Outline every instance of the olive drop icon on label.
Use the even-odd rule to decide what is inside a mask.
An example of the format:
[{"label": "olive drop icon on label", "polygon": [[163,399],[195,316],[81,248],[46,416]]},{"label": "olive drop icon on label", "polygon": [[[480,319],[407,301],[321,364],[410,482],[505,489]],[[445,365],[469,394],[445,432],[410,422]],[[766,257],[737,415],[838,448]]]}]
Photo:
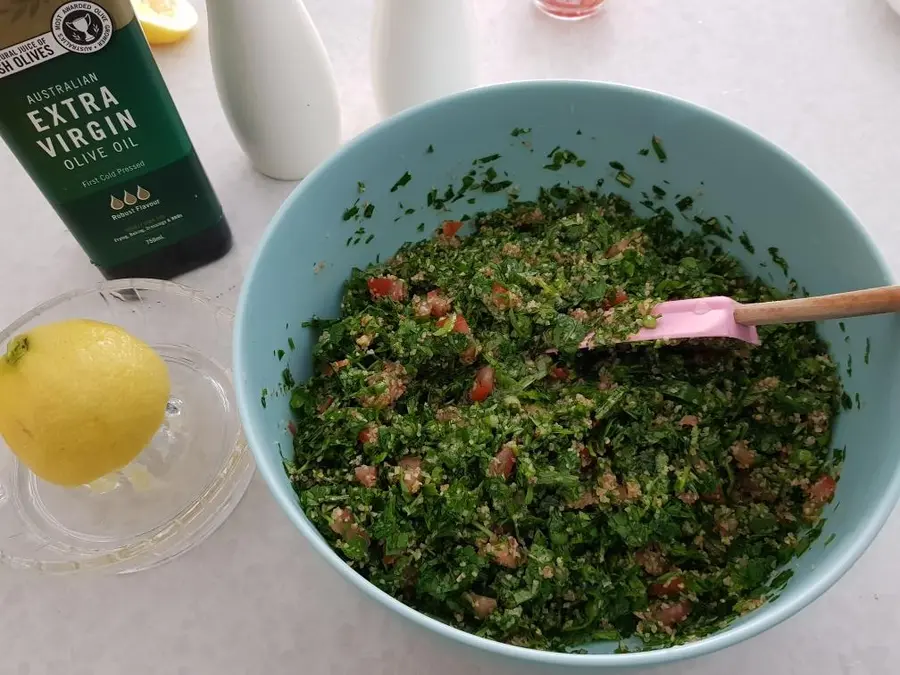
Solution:
[{"label": "olive drop icon on label", "polygon": [[124,203],[129,206],[134,206],[137,202],[136,197],[127,191],[126,191],[124,195]]},{"label": "olive drop icon on label", "polygon": [[138,200],[145,201],[150,198],[151,194],[150,192],[140,186],[137,186],[136,195]]},{"label": "olive drop icon on label", "polygon": [[115,211],[118,211],[125,207],[125,203],[113,195],[111,195],[110,204],[110,208]]}]

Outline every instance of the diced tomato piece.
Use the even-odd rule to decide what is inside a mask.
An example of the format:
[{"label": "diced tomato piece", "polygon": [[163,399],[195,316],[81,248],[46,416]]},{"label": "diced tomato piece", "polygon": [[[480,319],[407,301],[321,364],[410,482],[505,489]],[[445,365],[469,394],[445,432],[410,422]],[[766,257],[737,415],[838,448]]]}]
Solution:
[{"label": "diced tomato piece", "polygon": [[683,577],[675,576],[665,582],[661,583],[655,583],[650,586],[648,590],[649,595],[656,597],[672,597],[678,595],[686,589]]},{"label": "diced tomato piece", "polygon": [[[452,330],[454,332],[462,334],[469,334],[471,331],[467,322],[461,314],[456,314],[454,324]],[[449,317],[442,317],[437,322],[437,328],[443,328],[447,323]]]},{"label": "diced tomato piece", "polygon": [[470,393],[471,400],[478,402],[484,401],[494,391],[494,378],[495,374],[493,368],[489,366],[485,366],[477,371],[475,380]]},{"label": "diced tomato piece", "polygon": [[824,504],[830,502],[833,497],[836,490],[836,483],[835,479],[827,475],[823,475],[812,485],[808,489],[808,493],[810,500],[820,504]]},{"label": "diced tomato piece", "polygon": [[673,604],[663,602],[652,610],[651,615],[653,619],[663,626],[669,627],[685,620],[691,612],[692,606],[690,601],[685,599]]},{"label": "diced tomato piece", "polygon": [[446,221],[442,224],[441,228],[441,232],[442,236],[447,237],[452,237],[456,235],[458,231],[462,228],[462,222],[457,220],[452,220],[450,221]]},{"label": "diced tomato piece", "polygon": [[603,309],[609,309],[616,306],[628,301],[628,296],[626,292],[622,289],[617,289],[615,294],[611,300],[605,300],[603,304]]},{"label": "diced tomato piece", "polygon": [[329,396],[323,403],[319,405],[318,410],[318,414],[322,414],[326,412],[333,402],[334,398]]},{"label": "diced tomato piece", "polygon": [[479,352],[477,345],[473,343],[468,346],[460,355],[460,361],[464,364],[469,365],[473,364],[476,360]]},{"label": "diced tomato piece", "polygon": [[393,280],[382,277],[375,277],[367,280],[367,285],[373,299],[377,299],[388,296],[391,292],[394,286]]},{"label": "diced tomato piece", "polygon": [[569,373],[567,369],[559,366],[556,366],[551,369],[549,374],[552,379],[561,381],[568,379]]},{"label": "diced tomato piece", "polygon": [[640,486],[636,481],[628,480],[617,487],[617,496],[621,502],[632,502],[638,499],[642,496],[642,492]]},{"label": "diced tomato piece", "polygon": [[627,250],[632,244],[635,238],[635,235],[629,235],[610,246],[605,252],[604,257],[609,258],[614,257]]},{"label": "diced tomato piece", "polygon": [[331,530],[340,536],[346,541],[350,542],[361,538],[367,540],[369,539],[367,534],[356,522],[352,512],[349,509],[337,507],[331,513],[331,522],[330,526]]},{"label": "diced tomato piece", "polygon": [[509,536],[502,540],[489,542],[483,547],[483,551],[489,555],[496,563],[502,566],[513,569],[525,562],[525,556],[523,551],[520,551],[520,547],[518,541],[515,537]]},{"label": "diced tomato piece", "polygon": [[511,294],[507,288],[498,283],[494,282],[492,285],[491,296],[491,301],[497,308],[504,309],[508,309],[511,305]]},{"label": "diced tomato piece", "polygon": [[326,366],[323,369],[323,374],[326,376],[331,376],[341,369],[350,365],[350,362],[347,358],[324,365]]},{"label": "diced tomato piece", "polygon": [[725,497],[721,486],[716,486],[715,491],[701,494],[700,497],[703,502],[717,504],[725,504]]},{"label": "diced tomato piece", "polygon": [[498,604],[496,599],[472,593],[468,597],[470,603],[476,616],[481,619],[487,618],[490,614],[496,610]]},{"label": "diced tomato piece", "polygon": [[635,562],[643,568],[646,573],[652,576],[658,576],[665,573],[668,569],[669,565],[664,555],[653,547],[650,547],[637,551],[634,555]]},{"label": "diced tomato piece", "polygon": [[501,449],[491,460],[489,465],[488,474],[494,477],[500,477],[507,479],[511,476],[515,468],[516,462],[516,457],[515,446],[512,444],[505,444]]},{"label": "diced tomato piece", "polygon": [[683,427],[696,427],[699,423],[699,418],[694,415],[686,415],[680,420],[679,424]]},{"label": "diced tomato piece", "polygon": [[591,453],[588,447],[582,443],[577,443],[577,451],[579,455],[580,463],[582,468],[586,468],[590,466],[594,463],[594,458]]},{"label": "diced tomato piece", "polygon": [[567,503],[567,507],[572,509],[579,510],[584,509],[597,503],[597,497],[591,490],[585,490],[578,498]]},{"label": "diced tomato piece", "polygon": [[755,462],[756,457],[756,453],[751,449],[746,441],[736,441],[730,448],[731,453],[740,469],[748,469],[752,467]]},{"label": "diced tomato piece", "polygon": [[405,300],[407,296],[407,291],[406,284],[401,280],[394,280],[392,289],[389,294],[390,299],[399,302]]},{"label": "diced tomato piece", "polygon": [[290,421],[291,422],[288,422],[287,428],[289,432],[292,436],[296,436],[298,432],[297,428],[294,422]]},{"label": "diced tomato piece", "polygon": [[378,427],[374,425],[367,425],[358,433],[358,441],[363,445],[377,442],[379,435]]},{"label": "diced tomato piece", "polygon": [[343,509],[338,507],[333,510],[331,514],[332,520],[330,527],[332,531],[339,535],[343,536],[344,532],[355,522],[352,512],[348,509]]},{"label": "diced tomato piece", "polygon": [[428,303],[431,315],[436,318],[446,316],[450,311],[452,307],[452,303],[450,299],[445,296],[440,290],[436,289],[427,293],[426,298],[426,302]]},{"label": "diced tomato piece", "polygon": [[377,468],[374,466],[366,465],[362,465],[355,468],[354,472],[356,480],[366,488],[373,487],[377,482]]},{"label": "diced tomato piece", "polygon": [[378,386],[382,393],[360,396],[359,400],[361,407],[381,409],[392,406],[405,393],[408,377],[404,366],[397,362],[385,361],[380,372],[375,372],[366,379],[366,384],[371,387]]},{"label": "diced tomato piece", "polygon": [[731,538],[738,531],[739,523],[736,517],[732,516],[725,516],[716,521],[716,530],[722,538]]},{"label": "diced tomato piece", "polygon": [[386,298],[399,302],[406,298],[407,291],[405,283],[399,279],[393,279],[386,277],[374,277],[367,280],[367,285],[372,299],[375,300]]}]

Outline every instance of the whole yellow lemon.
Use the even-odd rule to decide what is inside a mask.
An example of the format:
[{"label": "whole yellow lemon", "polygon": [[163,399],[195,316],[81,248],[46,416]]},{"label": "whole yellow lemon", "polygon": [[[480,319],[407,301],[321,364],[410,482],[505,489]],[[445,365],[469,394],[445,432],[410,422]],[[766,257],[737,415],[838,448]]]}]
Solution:
[{"label": "whole yellow lemon", "polygon": [[38,477],[58,485],[73,486],[88,483],[131,462],[148,443],[162,424],[170,391],[169,372],[163,360],[149,345],[116,326],[92,320],[72,319],[37,327],[10,340],[5,356],[0,357],[0,433],[16,456]]}]

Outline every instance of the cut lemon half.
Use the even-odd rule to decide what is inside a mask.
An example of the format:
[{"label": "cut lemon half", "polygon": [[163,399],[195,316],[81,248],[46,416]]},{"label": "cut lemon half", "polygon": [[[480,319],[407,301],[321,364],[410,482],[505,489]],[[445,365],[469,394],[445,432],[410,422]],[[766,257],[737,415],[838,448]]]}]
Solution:
[{"label": "cut lemon half", "polygon": [[131,0],[137,17],[148,41],[151,45],[166,44],[177,42],[186,36],[196,26],[198,19],[198,15],[194,7],[186,0]]}]

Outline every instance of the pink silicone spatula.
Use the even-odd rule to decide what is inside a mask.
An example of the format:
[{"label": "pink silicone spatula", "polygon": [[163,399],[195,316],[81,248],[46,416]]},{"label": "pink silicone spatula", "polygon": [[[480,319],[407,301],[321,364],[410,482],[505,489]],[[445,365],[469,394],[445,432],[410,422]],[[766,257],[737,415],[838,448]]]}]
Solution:
[{"label": "pink silicone spatula", "polygon": [[755,327],[760,325],[814,321],[896,312],[900,312],[900,285],[821,296],[750,304],[742,304],[726,297],[713,297],[663,302],[654,308],[653,314],[658,317],[655,328],[643,328],[628,341],[724,337],[737,339],[754,344],[761,344]]}]

